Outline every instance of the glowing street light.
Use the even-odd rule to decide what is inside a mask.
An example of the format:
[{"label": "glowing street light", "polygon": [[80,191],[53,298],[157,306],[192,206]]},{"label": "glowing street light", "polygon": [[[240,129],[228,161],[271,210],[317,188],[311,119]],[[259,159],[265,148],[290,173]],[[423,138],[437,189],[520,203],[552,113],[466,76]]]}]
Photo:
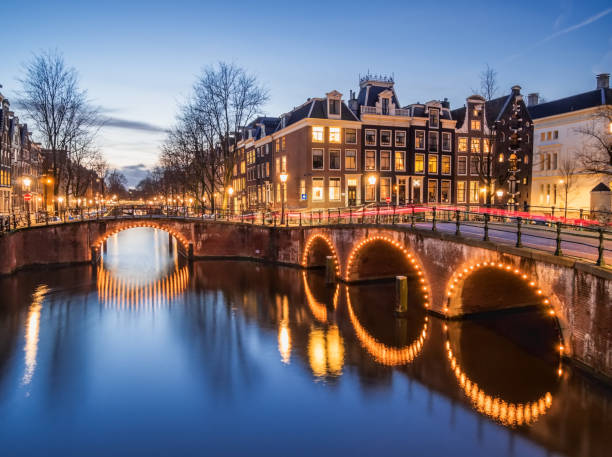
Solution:
[{"label": "glowing street light", "polygon": [[376,176],[375,175],[371,175],[368,177],[368,181],[370,185],[375,185],[377,180]]},{"label": "glowing street light", "polygon": [[500,189],[496,191],[496,193],[497,197],[501,198],[502,197],[504,193],[503,190]]}]

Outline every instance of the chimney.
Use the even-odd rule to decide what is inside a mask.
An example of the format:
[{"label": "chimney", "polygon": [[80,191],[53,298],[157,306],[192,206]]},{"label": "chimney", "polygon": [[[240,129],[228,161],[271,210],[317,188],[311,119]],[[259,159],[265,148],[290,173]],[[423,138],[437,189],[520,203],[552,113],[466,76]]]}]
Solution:
[{"label": "chimney", "polygon": [[450,109],[450,104],[447,98],[445,97],[441,104],[442,104],[442,107],[449,109]]},{"label": "chimney", "polygon": [[356,114],[358,114],[358,109],[359,109],[357,100],[355,97],[355,92],[351,90],[350,91],[350,98],[348,102],[348,105],[351,110],[352,111]]},{"label": "chimney", "polygon": [[531,93],[527,95],[528,99],[528,106],[534,106],[538,104],[539,100],[539,93]]},{"label": "chimney", "polygon": [[512,86],[511,90],[514,95],[520,95],[521,86],[517,85],[513,86]]},{"label": "chimney", "polygon": [[608,73],[601,73],[603,74],[598,74],[596,77],[597,85],[597,89],[608,89],[609,87],[609,80],[610,74]]}]

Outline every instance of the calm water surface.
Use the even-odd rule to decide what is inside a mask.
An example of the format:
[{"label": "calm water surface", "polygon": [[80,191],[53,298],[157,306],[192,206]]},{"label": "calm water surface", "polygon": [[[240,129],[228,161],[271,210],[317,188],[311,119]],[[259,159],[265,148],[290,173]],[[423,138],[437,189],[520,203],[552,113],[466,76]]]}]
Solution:
[{"label": "calm water surface", "polygon": [[102,268],[82,267],[23,272],[0,280],[0,454],[9,456],[96,455],[328,455],[609,456],[612,448],[612,392],[561,364],[554,348],[560,343],[552,321],[536,310],[447,323],[424,313],[421,296],[412,293],[408,318],[393,318],[394,285],[326,286],[320,273],[248,262],[208,261],[185,265],[164,232],[139,227],[109,238]]}]

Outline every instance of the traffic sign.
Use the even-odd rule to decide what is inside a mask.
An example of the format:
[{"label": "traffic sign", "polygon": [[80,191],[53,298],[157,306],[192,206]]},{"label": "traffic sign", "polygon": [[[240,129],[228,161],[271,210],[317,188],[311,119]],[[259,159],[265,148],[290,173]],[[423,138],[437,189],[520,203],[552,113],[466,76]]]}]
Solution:
[{"label": "traffic sign", "polygon": [[301,200],[307,200],[307,195],[306,193],[302,193],[301,196]]},{"label": "traffic sign", "polygon": [[390,197],[387,197],[386,200],[387,203],[390,203],[391,199]]},{"label": "traffic sign", "polygon": [[32,194],[30,193],[26,193],[24,196],[24,200],[26,201],[30,201],[32,198]]}]

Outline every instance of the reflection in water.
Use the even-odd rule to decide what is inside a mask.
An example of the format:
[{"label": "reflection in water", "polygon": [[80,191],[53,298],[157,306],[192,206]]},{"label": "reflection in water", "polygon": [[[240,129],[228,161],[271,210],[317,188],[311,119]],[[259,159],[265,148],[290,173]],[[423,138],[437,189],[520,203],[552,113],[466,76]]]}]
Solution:
[{"label": "reflection in water", "polygon": [[36,359],[38,350],[40,323],[40,319],[42,304],[45,296],[49,289],[46,285],[39,285],[36,289],[32,296],[32,302],[30,305],[26,322],[25,345],[24,349],[25,355],[25,371],[22,380],[22,384],[26,385],[30,383],[36,367]]},{"label": "reflection in water", "polygon": [[[236,261],[195,262],[189,269],[177,264],[166,235],[143,232],[150,243],[136,250],[140,243],[129,230],[118,235],[102,268],[78,267],[41,273],[32,271],[0,279],[0,289],[11,297],[9,303],[0,303],[0,441],[5,455],[200,455],[204,452],[220,455],[306,455],[492,455],[543,456],[547,453],[576,456],[607,456],[612,445],[612,393],[596,386],[568,367],[559,378],[556,330],[546,315],[531,312],[467,321],[445,321],[425,312],[423,291],[410,297],[408,317],[396,318],[393,314],[394,284],[326,285],[322,273]],[[116,309],[139,309],[138,313],[120,312]],[[27,384],[29,396],[25,397],[20,385]],[[419,290],[417,274],[412,289]]]}]

